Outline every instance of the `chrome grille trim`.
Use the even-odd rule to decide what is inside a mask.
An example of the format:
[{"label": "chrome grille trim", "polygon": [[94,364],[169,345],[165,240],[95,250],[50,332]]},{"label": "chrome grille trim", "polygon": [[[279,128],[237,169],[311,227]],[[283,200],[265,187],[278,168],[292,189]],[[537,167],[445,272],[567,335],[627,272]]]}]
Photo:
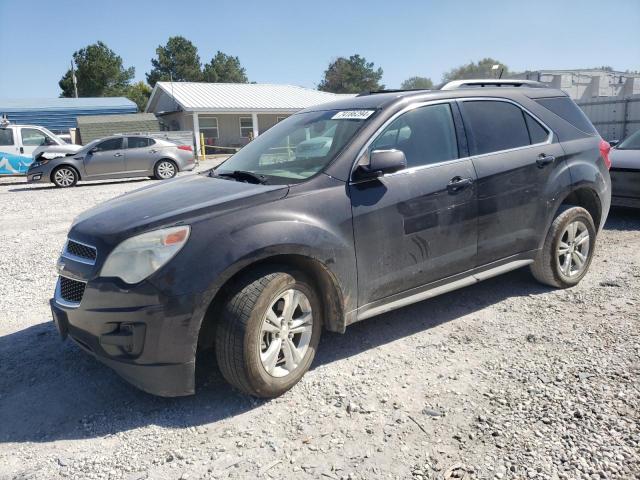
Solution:
[{"label": "chrome grille trim", "polygon": [[70,260],[89,265],[94,265],[97,258],[97,250],[94,246],[68,238],[61,256]]},{"label": "chrome grille trim", "polygon": [[[55,290],[54,299],[57,304],[69,308],[76,308],[81,304],[82,298],[84,294],[84,290],[86,286],[86,282],[81,281],[77,280],[67,277],[61,275],[58,279]],[[79,284],[82,284],[82,293],[78,296],[81,298],[77,301],[68,300],[63,297],[62,288],[62,279]],[[77,287],[80,288],[80,286]]]}]

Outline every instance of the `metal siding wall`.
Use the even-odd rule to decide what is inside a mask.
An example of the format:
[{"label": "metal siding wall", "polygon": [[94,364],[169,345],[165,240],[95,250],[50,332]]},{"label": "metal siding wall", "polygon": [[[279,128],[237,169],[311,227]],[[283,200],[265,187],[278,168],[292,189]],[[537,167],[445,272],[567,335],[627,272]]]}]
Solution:
[{"label": "metal siding wall", "polygon": [[578,102],[578,104],[589,118],[603,138],[607,140],[619,140],[640,129],[640,95],[633,95],[623,99],[617,99],[613,97],[595,98],[588,101]]},{"label": "metal siding wall", "polygon": [[7,117],[12,123],[42,126],[56,133],[68,133],[69,129],[77,127],[76,117],[86,115],[109,115],[114,114],[137,113],[137,107],[126,107],[121,107],[78,109],[25,110],[4,110],[0,113],[5,113]]}]

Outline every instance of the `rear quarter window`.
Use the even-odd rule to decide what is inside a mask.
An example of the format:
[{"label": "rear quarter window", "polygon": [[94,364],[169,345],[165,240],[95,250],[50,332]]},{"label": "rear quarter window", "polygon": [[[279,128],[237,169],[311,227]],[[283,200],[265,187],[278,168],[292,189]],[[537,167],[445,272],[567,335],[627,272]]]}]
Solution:
[{"label": "rear quarter window", "polygon": [[544,107],[560,117],[572,125],[579,130],[589,135],[598,135],[597,131],[588,118],[575,102],[568,97],[555,97],[551,98],[544,98],[536,99],[535,101]]}]

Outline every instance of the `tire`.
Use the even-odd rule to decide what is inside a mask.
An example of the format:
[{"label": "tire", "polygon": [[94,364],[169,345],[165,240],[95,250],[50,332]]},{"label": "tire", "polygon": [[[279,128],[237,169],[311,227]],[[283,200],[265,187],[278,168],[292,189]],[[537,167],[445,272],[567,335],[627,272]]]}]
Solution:
[{"label": "tire", "polygon": [[[567,288],[577,285],[587,272],[593,257],[596,243],[596,229],[592,218],[588,211],[580,207],[568,207],[555,218],[547,233],[544,244],[530,268],[533,275],[539,282],[557,288]],[[585,232],[588,237],[584,238]]]},{"label": "tire", "polygon": [[172,160],[164,159],[157,162],[154,168],[154,178],[160,180],[165,180],[170,179],[176,176],[178,169],[176,164]]},{"label": "tire", "polygon": [[79,180],[79,176],[77,172],[74,168],[69,166],[64,165],[58,167],[52,172],[51,176],[51,180],[54,185],[59,188],[66,188],[75,186]]},{"label": "tire", "polygon": [[[275,271],[258,273],[243,278],[237,283],[224,303],[216,333],[215,349],[218,365],[225,379],[232,385],[244,393],[257,397],[268,398],[276,397],[286,392],[298,382],[310,367],[319,343],[322,327],[322,308],[315,287],[302,272],[282,268]],[[283,318],[291,318],[293,323],[287,322],[283,328],[278,326]],[[294,305],[292,316],[286,312],[287,305]],[[296,328],[296,333],[288,332],[291,327]],[[296,351],[290,349],[290,341]]]}]

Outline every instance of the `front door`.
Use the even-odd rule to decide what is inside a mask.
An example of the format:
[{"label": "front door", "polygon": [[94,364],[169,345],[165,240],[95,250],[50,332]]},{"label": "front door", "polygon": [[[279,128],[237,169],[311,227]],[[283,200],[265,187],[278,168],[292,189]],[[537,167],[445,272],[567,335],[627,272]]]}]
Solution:
[{"label": "front door", "polygon": [[550,184],[549,179],[561,167],[564,160],[564,151],[559,143],[552,143],[553,136],[551,131],[519,106],[510,101],[493,100],[462,100],[461,107],[468,131],[469,142],[478,179],[478,266],[483,265],[521,253],[537,249],[548,218],[547,198],[555,193],[544,190]]},{"label": "front door", "polygon": [[84,165],[87,176],[94,177],[107,176],[120,173],[125,170],[125,154],[123,146],[123,141],[124,137],[114,137],[106,140],[98,144],[87,153],[84,159]]},{"label": "front door", "polygon": [[57,145],[57,142],[47,134],[40,129],[29,127],[20,127],[20,138],[21,140],[20,153],[31,158],[35,149],[41,146],[50,145]]},{"label": "front door", "polygon": [[407,169],[377,179],[350,185],[359,285],[359,307],[472,268],[476,260],[477,232],[475,172],[471,161],[467,157],[464,143],[458,141],[457,135],[463,135],[460,127],[456,129],[452,107],[448,102],[415,107],[397,117],[369,146],[368,151],[390,149],[403,150],[407,159]]}]

